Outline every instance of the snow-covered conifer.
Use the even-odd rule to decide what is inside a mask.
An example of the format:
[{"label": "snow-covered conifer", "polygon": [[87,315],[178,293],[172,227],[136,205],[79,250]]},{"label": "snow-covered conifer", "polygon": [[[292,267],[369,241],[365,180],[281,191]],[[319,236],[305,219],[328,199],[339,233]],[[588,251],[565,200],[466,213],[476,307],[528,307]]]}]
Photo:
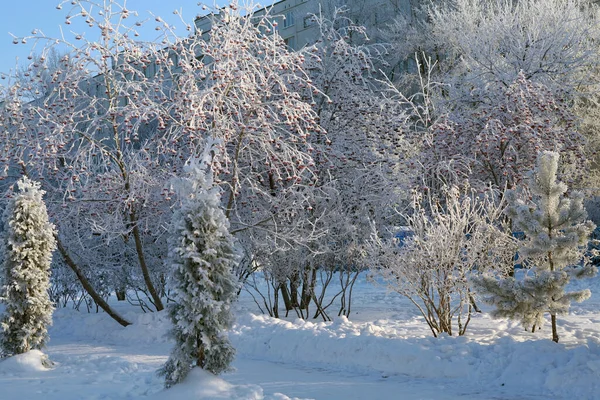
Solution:
[{"label": "snow-covered conifer", "polygon": [[492,276],[483,276],[474,280],[480,291],[484,296],[484,300],[497,308],[492,312],[492,316],[520,319],[525,328],[534,330],[542,326],[545,312],[551,315],[553,341],[559,342],[556,324],[556,315],[567,314],[571,301],[581,302],[590,296],[590,290],[565,292],[565,287],[572,278],[580,278],[592,275],[596,272],[596,268],[586,263],[579,265],[584,255],[588,238],[595,226],[587,217],[583,204],[582,194],[575,192],[566,197],[567,185],[557,180],[559,154],[555,152],[542,152],[537,159],[537,164],[529,179],[529,188],[534,196],[533,204],[518,199],[514,191],[509,191],[508,195],[512,205],[507,212],[514,224],[516,230],[523,231],[526,238],[518,252],[527,262],[528,270],[525,278],[505,277],[498,279]]},{"label": "snow-covered conifer", "polygon": [[47,327],[51,324],[54,307],[49,297],[50,269],[52,254],[56,246],[54,226],[49,222],[46,207],[42,198],[45,192],[40,189],[40,184],[24,177],[17,184],[19,192],[8,204],[4,213],[4,231],[1,242],[1,250],[4,254],[4,261],[2,265],[2,285],[0,289],[0,298],[6,305],[5,314],[0,322],[2,329],[0,333],[0,351],[7,355],[21,354],[33,349],[41,349],[48,340]]},{"label": "snow-covered conifer", "polygon": [[205,173],[204,164],[192,162],[188,167],[188,177],[178,181],[183,204],[173,215],[169,247],[169,258],[172,270],[172,281],[175,303],[170,306],[169,311],[174,327],[171,333],[177,343],[167,362],[158,373],[166,377],[165,387],[170,387],[184,379],[194,365],[216,374],[227,370],[234,357],[235,351],[229,341],[225,331],[232,326],[233,318],[230,307],[237,295],[239,284],[232,271],[236,258],[233,239],[229,232],[229,223],[220,206],[220,190],[214,186],[211,173]]}]

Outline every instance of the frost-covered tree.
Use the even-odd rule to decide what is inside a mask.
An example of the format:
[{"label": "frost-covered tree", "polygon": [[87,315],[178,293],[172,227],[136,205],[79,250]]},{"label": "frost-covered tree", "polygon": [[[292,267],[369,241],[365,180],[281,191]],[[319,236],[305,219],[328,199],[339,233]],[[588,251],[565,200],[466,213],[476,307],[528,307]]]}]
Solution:
[{"label": "frost-covered tree", "polygon": [[6,112],[0,112],[0,143],[0,168],[21,164],[31,177],[42,177],[65,252],[100,293],[105,282],[94,278],[101,276],[119,277],[109,287],[142,289],[156,310],[163,309],[164,289],[163,259],[166,252],[165,228],[170,220],[172,203],[176,198],[168,183],[173,175],[180,175],[185,159],[201,152],[208,137],[219,137],[221,145],[213,160],[214,181],[224,189],[225,211],[234,232],[251,234],[255,227],[262,232],[276,232],[292,242],[307,242],[306,230],[296,229],[302,218],[276,218],[281,215],[293,215],[307,205],[301,198],[316,175],[309,139],[312,135],[324,137],[310,103],[314,88],[304,68],[304,61],[312,55],[289,51],[270,15],[248,17],[251,11],[235,1],[206,19],[212,21],[209,34],[194,30],[190,24],[183,27],[188,37],[176,37],[173,27],[157,16],[150,20],[160,37],[154,42],[141,42],[137,36],[144,19],[120,0],[94,1],[62,1],[66,26],[77,20],[84,21],[91,30],[67,33],[57,43],[68,50],[51,74],[49,91],[30,103],[25,103],[45,81],[46,72],[51,68],[49,53],[58,41],[37,30],[16,42],[35,43],[41,57],[33,57],[23,72],[24,81],[10,87]]},{"label": "frost-covered tree", "polygon": [[555,95],[545,86],[528,80],[524,73],[519,73],[517,78],[503,93],[499,94],[491,101],[482,103],[476,108],[466,107],[455,110],[433,124],[428,135],[424,135],[424,151],[422,155],[422,163],[430,169],[452,160],[458,165],[462,165],[457,172],[469,178],[474,186],[477,182],[485,184],[492,183],[496,188],[513,187],[521,183],[527,172],[534,167],[536,154],[540,151],[562,151],[564,161],[561,172],[574,182],[580,183],[587,164],[585,152],[586,140],[578,131],[576,117],[571,110],[566,99]]},{"label": "frost-covered tree", "polygon": [[525,232],[525,240],[518,251],[527,263],[528,269],[524,278],[508,277],[498,278],[491,275],[485,275],[474,280],[480,292],[484,294],[485,301],[495,306],[492,316],[519,319],[525,328],[534,331],[543,325],[545,312],[550,314],[552,326],[552,341],[559,342],[555,316],[568,313],[571,301],[580,302],[590,297],[591,293],[587,290],[565,292],[565,288],[571,279],[593,276],[597,269],[585,262],[580,265],[585,252],[588,239],[595,226],[587,217],[583,204],[583,197],[581,193],[575,192],[567,196],[567,185],[557,180],[559,152],[542,152],[538,157],[535,169],[529,178],[529,188],[534,196],[533,203],[518,200],[514,191],[510,191],[508,196],[512,204],[508,209],[507,214],[513,221],[515,229]]},{"label": "frost-covered tree", "polygon": [[229,232],[229,222],[221,208],[221,191],[214,185],[211,173],[205,174],[206,165],[191,162],[189,166],[188,177],[181,180],[178,184],[182,198],[182,205],[173,216],[169,242],[169,258],[172,271],[172,293],[175,303],[168,308],[173,325],[172,335],[176,343],[175,347],[166,363],[159,372],[166,377],[166,388],[182,381],[194,365],[216,374],[227,370],[234,357],[235,350],[230,343],[225,331],[232,326],[233,318],[231,304],[236,299],[239,287],[238,280],[232,271],[236,261],[233,239]]},{"label": "frost-covered tree", "polygon": [[[434,57],[441,56],[435,78],[447,84],[441,103],[466,117],[459,128],[443,123],[440,128],[462,130],[472,121],[477,125],[473,131],[484,139],[479,143],[458,132],[457,139],[466,144],[475,143],[475,150],[462,153],[469,157],[476,155],[479,163],[474,170],[484,169],[488,179],[501,182],[505,179],[509,186],[522,175],[513,171],[527,171],[533,168],[537,151],[558,151],[558,148],[543,143],[545,135],[551,141],[559,140],[572,141],[573,136],[569,132],[576,128],[578,136],[588,139],[587,145],[574,150],[589,159],[596,158],[598,146],[597,110],[598,106],[596,95],[600,81],[597,43],[600,36],[600,8],[595,0],[447,0],[429,3],[425,33],[410,40],[416,44],[423,42],[423,36],[430,37],[424,49]],[[513,90],[511,102],[515,106],[502,107],[518,119],[512,122],[503,117],[498,119],[490,114],[501,110],[496,106],[504,102],[504,94]],[[560,149],[564,161],[562,166],[572,165],[573,160],[566,152],[573,154],[573,148],[567,142]],[[537,99],[525,93],[523,84],[514,85],[524,80],[538,92]],[[523,108],[523,100],[528,100],[532,118],[514,111],[516,107]],[[598,173],[598,165],[592,165],[592,171],[588,168],[585,174],[595,177],[587,185],[594,188]],[[576,119],[564,117],[564,112],[557,109],[556,105],[578,115]],[[509,138],[513,131],[522,138],[516,140]],[[522,100],[514,96],[516,89],[524,95]],[[565,134],[552,134],[564,128]],[[437,149],[444,149],[444,144],[436,144]],[[577,166],[574,171],[582,171],[581,166]],[[544,127],[547,118],[551,123]],[[585,129],[580,129],[583,121]]]},{"label": "frost-covered tree", "polygon": [[[341,313],[349,313],[349,295],[352,283],[363,268],[364,252],[360,251],[369,236],[372,220],[383,221],[391,212],[388,206],[397,193],[394,189],[404,175],[399,167],[400,162],[411,149],[404,139],[404,132],[410,115],[398,101],[384,97],[381,85],[377,78],[376,65],[382,62],[385,46],[371,43],[364,27],[353,23],[353,13],[345,8],[325,8],[311,17],[319,32],[314,45],[303,50],[306,55],[306,69],[313,84],[319,91],[312,96],[319,123],[328,135],[312,134],[309,139],[317,181],[307,183],[314,186],[313,191],[303,191],[304,209],[294,217],[310,222],[305,225],[306,237],[314,237],[316,231],[320,236],[303,246],[285,248],[282,242],[257,253],[257,260],[262,266],[262,270],[274,281],[273,303],[277,303],[279,286],[288,311],[294,309],[300,317],[309,318],[316,314],[307,310],[314,303],[318,315],[328,318],[326,310],[329,300],[322,304],[326,291],[331,291],[340,283],[340,294],[334,298],[346,303]],[[266,306],[273,314],[277,315],[276,307]]]},{"label": "frost-covered tree", "polygon": [[52,322],[52,313],[54,309],[48,293],[50,282],[50,268],[53,252],[56,247],[54,226],[49,222],[46,207],[42,198],[45,192],[40,189],[40,184],[24,177],[16,183],[19,191],[9,202],[4,213],[4,232],[2,236],[1,247],[4,257],[2,268],[2,285],[0,289],[0,298],[6,305],[5,314],[0,322],[2,329],[0,336],[0,351],[4,354],[11,355],[24,353],[32,349],[41,349],[48,340],[47,328]]},{"label": "frost-covered tree", "polygon": [[451,91],[456,91],[452,97],[463,95],[485,97],[495,88],[509,87],[521,71],[527,79],[547,86],[555,93],[559,91],[572,92],[598,84],[598,75],[590,72],[598,67],[598,61],[596,41],[600,35],[597,2],[586,0],[449,0],[432,3],[429,8],[429,18],[433,43],[444,53],[443,68],[449,72],[446,82],[452,82]]}]

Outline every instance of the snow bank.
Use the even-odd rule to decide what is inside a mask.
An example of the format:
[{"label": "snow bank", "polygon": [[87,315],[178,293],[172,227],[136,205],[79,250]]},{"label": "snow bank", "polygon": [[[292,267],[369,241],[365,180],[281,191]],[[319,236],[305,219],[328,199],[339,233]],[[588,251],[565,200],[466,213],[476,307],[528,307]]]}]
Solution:
[{"label": "snow bank", "polygon": [[[483,336],[479,333],[464,337],[443,336],[438,338],[424,336],[420,337],[410,336],[402,332],[394,321],[381,320],[370,323],[354,323],[343,317],[332,323],[320,322],[316,323],[299,320],[292,322],[274,319],[267,316],[247,315],[239,320],[231,335],[238,352],[246,357],[275,362],[293,362],[301,365],[363,373],[378,371],[385,377],[399,375],[422,379],[444,379],[462,382],[473,391],[493,386],[514,392],[535,395],[543,394],[553,398],[566,397],[581,399],[595,399],[600,389],[600,341],[594,338],[585,339],[575,346],[554,343],[540,336],[535,340],[516,340],[511,336],[498,337],[500,332],[493,331],[491,336]],[[499,328],[502,323],[487,320],[485,325],[494,324]]]},{"label": "snow bank", "polygon": [[47,366],[49,363],[47,356],[39,350],[31,350],[31,351],[21,354],[13,356],[0,360],[0,374],[15,375],[21,375],[25,373],[38,372],[48,370]]}]

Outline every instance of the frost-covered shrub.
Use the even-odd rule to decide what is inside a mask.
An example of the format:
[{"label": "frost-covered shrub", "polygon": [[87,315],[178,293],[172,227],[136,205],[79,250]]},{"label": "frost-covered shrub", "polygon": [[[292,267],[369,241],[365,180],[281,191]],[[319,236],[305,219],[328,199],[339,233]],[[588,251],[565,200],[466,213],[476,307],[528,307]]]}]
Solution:
[{"label": "frost-covered shrub", "polygon": [[5,313],[0,323],[2,328],[0,335],[0,351],[4,354],[11,355],[24,353],[32,349],[41,349],[48,340],[47,328],[52,322],[53,305],[48,294],[52,253],[56,247],[54,226],[49,222],[46,207],[42,198],[44,191],[40,190],[40,184],[23,177],[17,184],[19,192],[8,204],[4,213],[5,227],[1,242],[1,251],[5,254],[2,266],[2,285],[0,289],[0,298],[6,305]]},{"label": "frost-covered shrub", "polygon": [[442,333],[463,335],[466,331],[472,312],[477,309],[469,279],[472,274],[492,269],[505,274],[512,268],[516,245],[515,240],[497,223],[504,207],[491,192],[480,194],[467,187],[460,188],[455,186],[444,190],[441,199],[437,195],[425,196],[414,190],[412,213],[406,215],[407,225],[411,234],[402,239],[402,243],[394,241],[377,249],[378,272],[386,281],[389,288],[408,298],[419,310],[435,337]]},{"label": "frost-covered shrub", "polygon": [[507,212],[517,230],[523,231],[526,237],[519,250],[519,254],[526,260],[529,268],[524,279],[509,277],[498,278],[492,275],[486,275],[474,280],[479,291],[484,294],[484,300],[497,308],[491,313],[493,317],[519,319],[525,328],[534,331],[543,325],[545,312],[551,315],[553,341],[558,342],[559,338],[556,325],[556,315],[567,314],[571,301],[580,302],[590,297],[591,293],[587,290],[565,292],[565,287],[572,278],[580,278],[592,276],[596,273],[596,268],[585,261],[580,263],[586,252],[588,239],[595,226],[587,217],[583,204],[582,193],[574,192],[567,196],[567,185],[557,180],[559,154],[555,152],[544,152],[539,154],[536,167],[529,178],[529,188],[534,196],[533,202],[526,202],[518,199],[515,191],[509,191],[507,195],[512,203]]},{"label": "frost-covered shrub", "polygon": [[232,271],[237,259],[234,249],[233,238],[229,232],[229,223],[220,206],[220,190],[213,185],[212,176],[206,176],[202,168],[191,166],[188,178],[180,181],[180,193],[183,197],[183,204],[173,217],[169,241],[169,258],[172,270],[172,293],[175,303],[170,306],[169,312],[173,325],[172,335],[177,342],[167,362],[158,373],[166,377],[165,387],[170,387],[184,379],[194,365],[216,374],[226,371],[233,360],[235,352],[225,332],[233,324],[233,316],[230,307],[237,295],[239,287],[238,281]]}]

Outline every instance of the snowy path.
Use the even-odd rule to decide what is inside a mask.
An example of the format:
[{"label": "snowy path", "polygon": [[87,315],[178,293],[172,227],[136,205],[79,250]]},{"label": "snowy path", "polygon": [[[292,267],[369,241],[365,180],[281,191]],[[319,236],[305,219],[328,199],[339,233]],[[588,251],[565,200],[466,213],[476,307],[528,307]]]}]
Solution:
[{"label": "snowy path", "polygon": [[[134,399],[157,393],[162,389],[162,381],[154,373],[166,361],[166,345],[140,346],[95,345],[80,343],[56,343],[49,346],[45,352],[56,364],[53,370],[45,371],[28,371],[26,379],[21,377],[18,371],[0,373],[0,398],[4,400],[43,400],[51,398],[64,400],[97,399]],[[328,399],[337,398],[349,400],[380,400],[396,398],[406,400],[435,400],[481,399],[475,394],[448,392],[448,388],[438,382],[421,381],[399,376],[384,378],[377,374],[365,375],[299,367],[293,365],[240,358],[234,363],[237,371],[222,376],[230,383],[243,385],[256,384],[263,388],[265,395],[280,393],[303,399]]]},{"label": "snowy path", "polygon": [[236,364],[238,372],[225,376],[230,383],[253,383],[259,385],[269,394],[279,392],[292,397],[317,399],[374,400],[388,400],[392,399],[409,400],[437,400],[482,399],[478,396],[472,397],[467,394],[454,393],[454,387],[448,394],[448,388],[438,382],[426,381],[420,382],[407,377],[393,376],[385,378],[378,374],[366,375],[335,372],[329,370],[301,368],[292,365],[253,360],[241,359]]}]

